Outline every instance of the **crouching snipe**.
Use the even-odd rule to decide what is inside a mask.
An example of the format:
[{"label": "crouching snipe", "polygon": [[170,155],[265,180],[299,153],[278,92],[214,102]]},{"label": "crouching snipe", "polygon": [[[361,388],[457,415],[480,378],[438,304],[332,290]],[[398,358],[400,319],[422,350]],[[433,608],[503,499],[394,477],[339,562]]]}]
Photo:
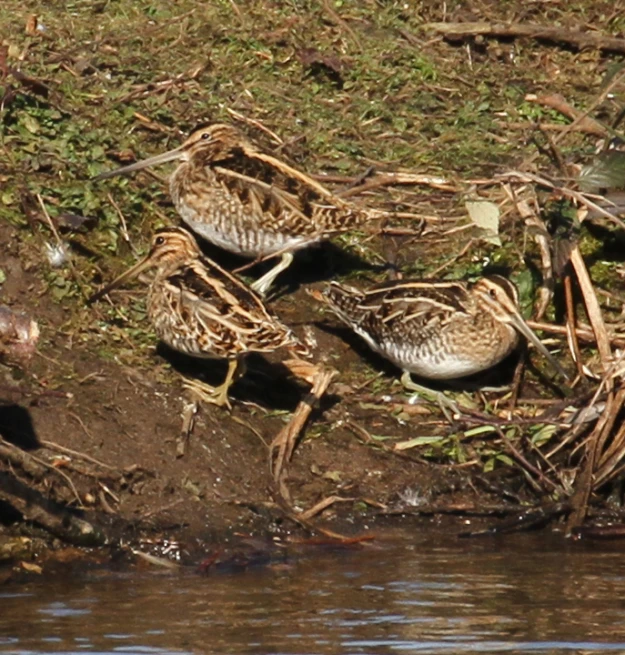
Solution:
[{"label": "crouching snipe", "polygon": [[452,380],[484,371],[498,364],[518,346],[521,334],[536,347],[563,377],[569,378],[562,368],[524,321],[519,310],[517,289],[512,282],[500,276],[483,277],[474,283],[459,281],[425,281],[403,280],[381,283],[364,291],[334,283],[330,284],[323,293],[315,295],[325,302],[338,317],[364,339],[371,348],[403,370],[402,382],[408,389],[424,390],[410,380],[411,373],[428,380]]},{"label": "crouching snipe", "polygon": [[203,400],[222,406],[229,406],[228,393],[230,386],[244,373],[244,356],[251,352],[267,353],[284,347],[304,353],[305,349],[288,327],[268,312],[259,296],[234,275],[226,271],[202,254],[194,238],[183,229],[167,228],[156,231],[149,252],[146,257],[92,297],[92,301],[103,296],[126,280],[149,268],[157,269],[148,293],[148,315],[159,339],[178,352],[198,358],[226,358],[229,362],[226,380],[216,389],[196,380],[185,384]]}]

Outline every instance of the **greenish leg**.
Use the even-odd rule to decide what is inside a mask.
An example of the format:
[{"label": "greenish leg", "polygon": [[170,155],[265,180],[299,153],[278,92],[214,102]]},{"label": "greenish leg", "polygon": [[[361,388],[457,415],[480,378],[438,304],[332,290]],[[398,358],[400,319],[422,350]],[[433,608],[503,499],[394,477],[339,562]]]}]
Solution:
[{"label": "greenish leg", "polygon": [[447,420],[451,422],[453,418],[450,411],[454,414],[460,414],[462,413],[456,403],[450,399],[446,397],[443,393],[418,384],[412,380],[410,372],[404,371],[401,377],[401,383],[407,390],[417,392],[427,399],[436,402]]},{"label": "greenish leg", "polygon": [[290,266],[294,258],[292,253],[288,252],[282,254],[280,262],[271,269],[264,275],[251,285],[251,288],[259,294],[264,297],[278,275]]},{"label": "greenish leg", "polygon": [[204,402],[231,409],[231,405],[228,396],[229,388],[245,373],[246,367],[244,360],[240,359],[233,359],[228,362],[228,370],[225,381],[217,387],[213,387],[197,379],[185,379],[183,384],[185,388],[192,392],[198,399]]},{"label": "greenish leg", "polygon": [[177,457],[181,457],[185,454],[190,436],[193,430],[199,402],[204,402],[231,409],[228,394],[230,386],[243,376],[247,368],[243,357],[228,361],[228,371],[224,383],[216,388],[196,379],[183,379],[183,387],[190,392],[191,398],[184,403],[182,414],[183,423],[181,433],[177,441],[176,452]]}]

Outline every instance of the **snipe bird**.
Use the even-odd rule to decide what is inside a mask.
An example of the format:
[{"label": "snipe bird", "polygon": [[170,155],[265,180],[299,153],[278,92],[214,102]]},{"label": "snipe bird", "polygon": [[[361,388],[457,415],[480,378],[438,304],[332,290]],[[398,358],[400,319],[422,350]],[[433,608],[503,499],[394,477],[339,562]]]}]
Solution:
[{"label": "snipe bird", "polygon": [[267,311],[260,297],[239,279],[202,254],[193,236],[182,228],[164,228],[155,232],[148,255],[92,297],[90,301],[96,300],[124,282],[149,268],[156,269],[148,294],[148,315],[160,340],[178,352],[198,358],[226,358],[229,363],[227,375],[223,384],[215,388],[197,380],[185,382],[186,386],[204,401],[223,406],[229,406],[228,391],[231,385],[244,374],[244,357],[251,352],[268,353],[283,347],[301,355],[307,355],[306,348],[289,329]]},{"label": "snipe bird", "polygon": [[522,335],[537,348],[560,374],[567,378],[567,374],[525,322],[520,314],[517,289],[513,283],[501,276],[492,275],[472,283],[461,281],[434,281],[396,280],[375,285],[367,290],[360,290],[332,282],[322,294],[316,293],[315,297],[325,302],[336,315],[366,341],[370,348],[390,361],[403,371],[402,382],[406,388],[420,391],[425,389],[411,380],[411,373],[428,380],[452,380],[481,372],[496,365],[515,350]]},{"label": "snipe bird", "polygon": [[230,252],[259,259],[281,256],[281,261],[251,286],[264,296],[277,276],[291,264],[295,251],[326,239],[337,233],[352,229],[381,214],[373,210],[362,209],[339,198],[310,177],[263,151],[234,126],[217,123],[195,129],[181,146],[164,153],[100,175],[95,179],[103,179],[171,161],[180,162],[170,179],[170,191],[175,207],[185,223],[195,234]]}]

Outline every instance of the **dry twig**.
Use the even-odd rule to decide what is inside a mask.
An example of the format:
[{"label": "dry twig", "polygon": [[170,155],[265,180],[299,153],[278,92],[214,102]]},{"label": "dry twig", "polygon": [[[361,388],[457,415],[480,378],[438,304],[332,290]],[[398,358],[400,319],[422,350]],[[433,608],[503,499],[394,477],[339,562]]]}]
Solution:
[{"label": "dry twig", "polygon": [[540,95],[530,94],[526,95],[525,100],[553,109],[576,122],[576,130],[601,137],[609,136],[609,130],[599,122],[586,115],[587,114],[571,106],[561,94],[553,93]]},{"label": "dry twig", "polygon": [[51,533],[69,543],[82,546],[104,545],[108,541],[106,536],[92,524],[68,511],[47,498],[40,493],[21,482],[7,472],[0,472],[0,500],[8,503],[22,514],[26,520],[36,522]]},{"label": "dry twig", "polygon": [[[298,405],[290,421],[275,438],[270,447],[273,466],[273,478],[280,484],[282,496],[288,499],[288,492],[284,483],[285,466],[290,460],[298,438],[312,412],[314,406],[323,395],[338,372],[333,369],[319,368],[313,378],[311,391]],[[275,460],[272,456],[276,452]]]},{"label": "dry twig", "polygon": [[582,524],[586,517],[591,493],[594,487],[593,478],[600,455],[600,450],[611,432],[619,412],[625,402],[625,388],[621,388],[616,394],[609,392],[606,407],[586,444],[584,463],[576,480],[575,489],[571,501],[572,510],[566,525],[566,531],[569,535]]},{"label": "dry twig", "polygon": [[[336,195],[342,198],[352,197],[374,189],[388,186],[401,185],[427,186],[452,193],[458,192],[459,188],[448,180],[444,178],[428,175],[409,173],[384,173],[375,175],[369,178],[361,184],[342,191],[337,192]],[[320,179],[325,179],[325,176],[320,176]]]},{"label": "dry twig", "polygon": [[578,245],[571,252],[570,260],[576,275],[584,301],[589,319],[595,335],[604,371],[607,371],[612,359],[612,355],[610,342],[605,325],[599,303],[596,296],[593,285]]},{"label": "dry twig", "polygon": [[422,28],[431,30],[443,35],[447,40],[456,41],[475,36],[484,36],[502,38],[512,38],[523,37],[556,43],[562,43],[580,49],[595,49],[612,52],[625,53],[625,39],[614,37],[605,36],[597,32],[587,32],[556,27],[546,27],[541,25],[479,22],[468,22],[464,23],[433,23],[425,24]]},{"label": "dry twig", "polygon": [[325,498],[317,503],[312,507],[298,515],[301,520],[307,521],[319,514],[329,507],[339,502],[353,502],[355,498],[346,498],[334,495]]}]

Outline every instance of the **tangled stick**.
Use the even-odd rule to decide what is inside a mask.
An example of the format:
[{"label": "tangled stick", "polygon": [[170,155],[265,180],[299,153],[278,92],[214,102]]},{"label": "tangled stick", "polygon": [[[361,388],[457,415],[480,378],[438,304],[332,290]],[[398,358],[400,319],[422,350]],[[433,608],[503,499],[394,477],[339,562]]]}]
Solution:
[{"label": "tangled stick", "polygon": [[279,433],[274,439],[270,446],[273,478],[280,485],[280,494],[287,499],[289,495],[284,482],[284,478],[286,471],[285,465],[290,461],[298,438],[306,423],[315,405],[324,394],[332,381],[339,372],[334,369],[322,368],[300,360],[288,360],[283,363],[294,373],[300,377],[308,378],[312,385],[312,389],[298,405],[290,421]]}]

